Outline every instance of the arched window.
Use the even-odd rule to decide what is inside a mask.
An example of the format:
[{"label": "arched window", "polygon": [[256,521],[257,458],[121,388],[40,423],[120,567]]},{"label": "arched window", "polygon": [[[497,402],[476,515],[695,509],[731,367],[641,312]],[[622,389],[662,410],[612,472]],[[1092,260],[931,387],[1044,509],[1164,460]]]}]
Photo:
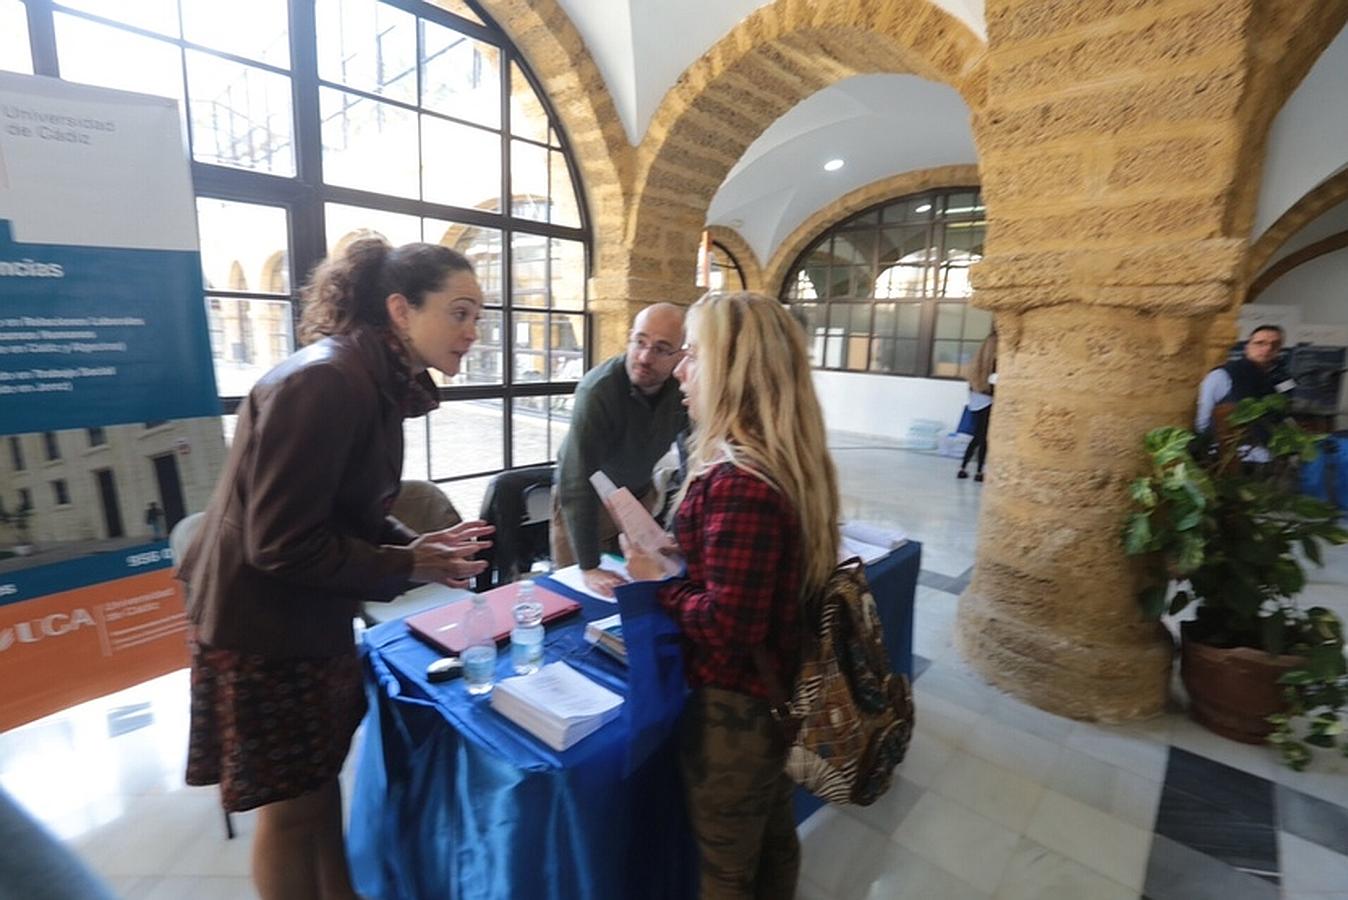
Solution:
[{"label": "arched window", "polygon": [[982,257],[986,211],[976,187],[933,191],[883,202],[836,224],[801,254],[785,279],[783,298],[807,325],[813,363],[817,368],[937,377],[961,377],[991,325],[991,313],[970,307],[969,267]]},{"label": "arched window", "polygon": [[488,302],[477,343],[458,376],[442,385],[443,405],[428,418],[408,422],[405,477],[461,482],[449,489],[470,517],[488,478],[502,469],[551,461],[569,425],[567,396],[586,367],[589,229],[567,143],[550,108],[506,35],[468,0],[154,0],[0,0],[0,67],[178,99],[192,157],[212,347],[222,399],[230,412],[256,379],[294,349],[300,287],[315,264],[362,235],[379,234],[396,244],[421,240],[451,245],[474,260]]},{"label": "arched window", "polygon": [[[704,252],[700,247],[697,271],[697,285],[708,291],[724,291],[729,292],[745,290],[746,284],[740,263],[729,249],[719,242],[710,240],[705,246],[709,248],[705,268],[703,257]],[[707,271],[707,278],[704,284],[703,272]]]}]

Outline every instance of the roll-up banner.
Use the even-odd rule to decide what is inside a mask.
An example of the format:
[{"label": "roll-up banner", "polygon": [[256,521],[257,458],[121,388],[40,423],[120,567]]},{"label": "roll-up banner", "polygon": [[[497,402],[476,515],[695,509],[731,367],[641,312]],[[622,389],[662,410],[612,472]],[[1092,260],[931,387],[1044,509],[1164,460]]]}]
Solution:
[{"label": "roll-up banner", "polygon": [[77,85],[53,79],[0,73],[0,731],[185,665],[187,656],[182,588],[173,578],[167,534],[180,519],[204,507],[223,460],[224,449],[203,292],[192,185],[177,105],[171,100]]}]

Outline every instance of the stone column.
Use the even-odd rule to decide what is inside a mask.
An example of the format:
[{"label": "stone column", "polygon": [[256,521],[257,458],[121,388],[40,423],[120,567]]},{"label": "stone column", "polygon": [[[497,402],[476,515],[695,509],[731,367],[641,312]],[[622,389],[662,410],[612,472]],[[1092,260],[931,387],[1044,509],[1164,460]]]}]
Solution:
[{"label": "stone column", "polygon": [[975,304],[995,311],[1000,341],[999,376],[991,423],[989,465],[974,578],[960,602],[955,640],[968,662],[990,682],[1052,712],[1085,719],[1122,720],[1159,712],[1165,701],[1171,658],[1169,637],[1137,611],[1137,569],[1122,553],[1121,534],[1128,505],[1127,483],[1144,468],[1140,440],[1152,426],[1190,422],[1212,323],[1238,302],[1245,248],[1234,206],[1258,175],[1239,165],[1248,132],[1249,1],[988,0],[988,105],[974,117],[989,215],[987,255],[975,272]]}]

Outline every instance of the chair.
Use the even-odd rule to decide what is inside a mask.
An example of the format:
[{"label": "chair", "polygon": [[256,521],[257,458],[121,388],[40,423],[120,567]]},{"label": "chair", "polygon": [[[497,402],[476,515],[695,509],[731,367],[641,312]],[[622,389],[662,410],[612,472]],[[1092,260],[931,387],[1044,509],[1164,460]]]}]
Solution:
[{"label": "chair", "polygon": [[551,493],[555,466],[547,465],[503,472],[491,480],[485,493],[480,518],[496,526],[492,547],[480,557],[489,561],[488,569],[477,577],[476,590],[480,591],[514,581],[523,573],[527,572],[535,561],[550,558],[549,535],[551,515]]}]

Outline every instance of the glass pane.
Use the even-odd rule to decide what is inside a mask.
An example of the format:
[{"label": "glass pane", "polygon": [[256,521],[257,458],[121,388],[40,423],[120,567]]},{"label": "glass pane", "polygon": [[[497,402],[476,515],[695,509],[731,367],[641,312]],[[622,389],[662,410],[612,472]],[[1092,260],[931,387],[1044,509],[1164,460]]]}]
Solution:
[{"label": "glass pane", "polygon": [[869,266],[871,263],[876,241],[876,232],[870,230],[839,232],[834,239],[834,264],[846,263]]},{"label": "glass pane", "polygon": [[897,308],[895,304],[880,303],[875,305],[874,312],[873,334],[878,336],[889,337],[895,334],[897,323]]},{"label": "glass pane", "polygon": [[921,305],[916,303],[898,304],[898,336],[902,338],[916,338],[919,334],[921,323]]},{"label": "glass pane", "polygon": [[960,341],[938,340],[933,343],[931,370],[932,377],[956,377],[960,376],[961,360],[961,345]]},{"label": "glass pane", "polygon": [[[428,414],[431,442],[431,479],[439,479],[504,468],[503,434],[504,430],[504,408],[502,398],[446,402]],[[451,486],[450,497],[459,505]],[[471,506],[459,509],[475,509]]]},{"label": "glass pane", "polygon": [[830,268],[828,275],[827,290],[827,296],[831,298],[841,298],[851,296],[852,286],[851,267]]},{"label": "glass pane", "polygon": [[831,236],[826,236],[811,248],[806,257],[806,266],[811,268],[827,266],[832,259]]},{"label": "glass pane", "polygon": [[547,305],[549,283],[547,269],[548,239],[541,236],[518,232],[512,235],[512,303],[517,306],[534,307],[543,307]]},{"label": "glass pane", "polygon": [[322,79],[409,103],[416,103],[416,16],[372,0],[316,0],[315,12],[319,74]]},{"label": "glass pane", "polygon": [[[180,50],[174,45],[68,15],[56,13],[54,19],[61,77],[66,80],[168,97],[183,102],[183,85]],[[134,60],[136,65],[125,65],[126,60]]]},{"label": "glass pane", "polygon": [[964,304],[949,304],[943,303],[937,305],[937,315],[935,331],[935,338],[949,338],[958,339],[962,334]]},{"label": "glass pane", "polygon": [[[181,0],[183,35],[189,41],[224,52],[268,63],[283,68],[289,68],[288,3],[283,0],[231,0],[227,4],[215,0]],[[141,3],[124,3],[123,6],[139,6]]]},{"label": "glass pane", "polygon": [[325,205],[326,243],[329,256],[340,255],[352,241],[365,237],[380,236],[395,246],[421,240],[421,222],[417,217],[380,210],[330,203]]},{"label": "glass pane", "polygon": [[892,265],[882,270],[873,287],[873,296],[882,299],[888,298],[921,297],[924,292],[926,268],[920,265]]},{"label": "glass pane", "polygon": [[882,219],[885,224],[914,223],[929,221],[933,215],[934,199],[929,195],[906,198],[889,205],[882,210]]},{"label": "glass pane", "polygon": [[548,202],[549,152],[546,148],[516,140],[511,141],[511,208],[514,215],[538,221],[548,221]]},{"label": "glass pane", "polygon": [[870,304],[851,304],[850,329],[851,333],[871,334],[871,318],[872,308]]},{"label": "glass pane", "polygon": [[512,412],[512,466],[540,465],[549,462],[549,438],[548,415],[549,397],[529,397],[516,399]]},{"label": "glass pane", "polygon": [[427,417],[406,418],[403,425],[404,435],[404,454],[402,478],[406,480],[426,480],[430,478],[429,467]]},{"label": "glass pane", "polygon": [[458,480],[445,483],[440,486],[450,498],[457,511],[466,519],[480,517],[483,500],[489,485],[495,475]]},{"label": "glass pane", "polygon": [[549,127],[547,114],[543,105],[533,90],[517,63],[512,62],[510,67],[511,73],[511,133],[516,136],[530,139],[542,143],[548,140]]},{"label": "glass pane", "polygon": [[585,246],[580,242],[551,239],[551,305],[555,308],[569,310],[583,310],[585,299]]},{"label": "glass pane", "polygon": [[897,262],[908,264],[923,264],[934,260],[934,249],[930,246],[929,229],[923,227],[915,228],[886,228],[880,232],[878,257],[881,268]]},{"label": "glass pane", "polygon": [[895,346],[897,342],[891,339],[873,338],[871,345],[871,354],[869,370],[877,372],[893,372],[895,363]]},{"label": "glass pane", "polygon": [[958,264],[969,264],[982,258],[985,230],[985,224],[981,222],[952,222],[945,226],[945,261]]},{"label": "glass pane", "polygon": [[480,25],[484,24],[476,14],[463,0],[429,0],[430,3],[454,14],[474,22]]},{"label": "glass pane", "polygon": [[513,335],[512,348],[514,379],[516,383],[537,383],[545,380],[547,371],[547,315],[542,313],[515,313],[513,320]]},{"label": "glass pane", "polygon": [[291,303],[283,300],[248,300],[211,296],[207,300],[207,317],[218,389],[221,397],[245,396],[259,378],[292,353],[294,349]]},{"label": "glass pane", "polygon": [[423,31],[422,86],[422,107],[494,128],[500,128],[500,50],[493,45],[478,41],[430,21],[420,20]]},{"label": "glass pane", "polygon": [[498,309],[483,309],[477,325],[478,338],[469,353],[464,357],[459,374],[445,383],[460,385],[465,384],[501,384],[503,379],[502,326],[502,312]]},{"label": "glass pane", "polygon": [[805,332],[812,366],[820,366],[823,357],[825,329],[821,317],[821,307],[816,304],[793,304],[790,308],[791,313],[801,324]]},{"label": "glass pane", "polygon": [[967,378],[971,370],[981,342],[973,341],[966,341],[961,342],[959,354],[959,362],[960,368],[959,373],[960,377]]},{"label": "glass pane", "polygon": [[986,337],[991,331],[993,320],[993,316],[990,311],[970,306],[966,308],[963,335],[963,339],[980,341]]},{"label": "glass pane", "polygon": [[502,181],[500,163],[500,138],[498,134],[478,128],[422,115],[422,169],[421,174],[423,198],[432,202],[498,213],[501,209]]},{"label": "glass pane", "polygon": [[501,234],[499,230],[455,223],[427,218],[424,222],[424,240],[431,243],[439,243],[463,253],[472,262],[487,305],[498,306],[502,304],[502,253]]},{"label": "glass pane", "polygon": [[290,78],[195,51],[187,51],[188,86],[193,136],[193,157],[200,162],[253,170],[281,176],[292,176],[295,172]]},{"label": "glass pane", "polygon": [[968,297],[972,295],[972,286],[970,280],[970,268],[966,266],[958,266],[954,267],[943,267],[938,274],[938,291],[941,296],[953,298]]},{"label": "glass pane", "polygon": [[875,283],[874,270],[869,266],[854,266],[851,271],[852,283],[851,296],[858,298],[869,298],[873,296]]},{"label": "glass pane", "polygon": [[876,225],[879,221],[879,211],[873,209],[862,213],[851,219],[843,223],[843,227],[852,227],[870,225]]},{"label": "glass pane", "polygon": [[982,215],[983,207],[976,192],[961,192],[948,195],[945,202],[943,212],[948,217],[967,218],[975,214]]},{"label": "glass pane", "polygon": [[202,265],[207,290],[231,289],[286,294],[290,292],[287,215],[285,209],[210,198],[198,197],[197,206]]},{"label": "glass pane", "polygon": [[[60,0],[63,6],[92,13],[108,19],[174,37],[179,37],[178,10],[176,0],[136,0],[132,3],[125,0]],[[66,77],[64,61],[62,65],[62,78]]]},{"label": "glass pane", "polygon": [[896,344],[894,354],[892,371],[895,373],[913,375],[917,374],[917,341],[899,340]]},{"label": "glass pane", "polygon": [[552,222],[561,226],[578,228],[582,225],[576,193],[564,155],[560,151],[554,150],[549,153],[551,176],[550,184],[551,190],[550,218]]},{"label": "glass pane", "polygon": [[824,270],[813,269],[809,270],[802,269],[797,272],[792,287],[792,298],[806,300],[813,300],[819,298],[819,288],[823,282]]},{"label": "glass pane", "polygon": [[412,198],[418,197],[417,119],[415,113],[382,102],[323,87],[320,91],[320,103],[324,181],[330,184]]},{"label": "glass pane", "polygon": [[551,319],[549,379],[553,381],[578,381],[585,371],[584,351],[585,323],[583,316],[554,314]]},{"label": "glass pane", "polygon": [[33,71],[25,5],[17,0],[0,0],[0,70],[29,74]]},{"label": "glass pane", "polygon": [[549,425],[550,437],[550,460],[555,459],[571,427],[571,417],[573,406],[573,396],[555,396],[551,398],[551,413]]}]

